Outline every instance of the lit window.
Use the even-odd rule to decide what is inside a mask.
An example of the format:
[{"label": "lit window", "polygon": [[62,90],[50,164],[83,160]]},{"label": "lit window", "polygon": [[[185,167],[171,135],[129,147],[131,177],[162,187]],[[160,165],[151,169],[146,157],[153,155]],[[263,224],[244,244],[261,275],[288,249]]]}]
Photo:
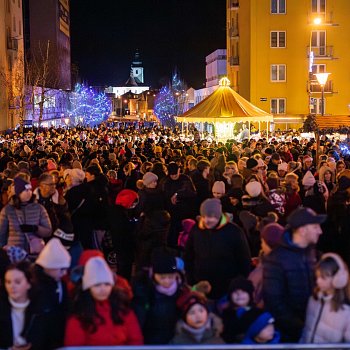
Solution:
[{"label": "lit window", "polygon": [[286,80],[286,65],[282,64],[278,64],[274,65],[271,65],[271,81],[276,82],[285,82]]},{"label": "lit window", "polygon": [[271,13],[274,14],[285,14],[286,12],[286,0],[271,0]]},{"label": "lit window", "polygon": [[325,13],[326,5],[326,0],[312,0],[312,12],[315,13]]},{"label": "lit window", "polygon": [[270,34],[270,47],[273,48],[285,48],[286,46],[286,32],[284,31],[271,31]]},{"label": "lit window", "polygon": [[272,114],[285,114],[286,112],[286,99],[284,98],[272,98],[271,101],[271,107],[270,109]]}]

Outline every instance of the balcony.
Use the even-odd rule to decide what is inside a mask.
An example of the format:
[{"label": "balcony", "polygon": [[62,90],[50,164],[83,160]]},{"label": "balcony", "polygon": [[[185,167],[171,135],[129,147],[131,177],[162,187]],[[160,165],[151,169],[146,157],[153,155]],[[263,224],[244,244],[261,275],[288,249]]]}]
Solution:
[{"label": "balcony", "polygon": [[232,57],[231,55],[230,60],[230,66],[238,66],[239,64],[239,57]]},{"label": "balcony", "polygon": [[308,15],[308,24],[310,25],[314,25],[314,19],[316,18],[320,18],[323,26],[339,26],[339,24],[334,22],[334,15],[333,11],[328,11],[326,12],[309,12]]},{"label": "balcony", "polygon": [[230,27],[229,32],[230,37],[233,38],[239,37],[239,32],[238,28],[234,27]]},{"label": "balcony", "polygon": [[[313,80],[310,80],[308,83],[308,92],[311,93],[320,93],[322,92],[322,88],[321,87],[317,81],[317,79]],[[328,80],[324,87],[324,93],[328,93],[329,94],[334,92],[333,86],[333,82],[332,80]]]},{"label": "balcony", "polygon": [[334,58],[333,51],[333,46],[323,46],[313,47],[312,45],[311,50],[310,50],[310,46],[307,46],[307,56],[309,59],[310,55],[310,51],[314,52],[313,53],[314,57],[314,59],[332,59]]}]

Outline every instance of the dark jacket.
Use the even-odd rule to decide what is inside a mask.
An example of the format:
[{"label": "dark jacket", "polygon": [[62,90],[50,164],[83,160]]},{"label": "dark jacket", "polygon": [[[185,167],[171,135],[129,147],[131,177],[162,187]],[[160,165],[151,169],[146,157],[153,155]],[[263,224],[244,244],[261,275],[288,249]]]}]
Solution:
[{"label": "dark jacket", "polygon": [[[63,344],[63,340],[61,338],[61,344],[54,341],[58,339],[55,336],[55,316],[49,308],[32,301],[26,309],[24,327],[22,335],[26,340],[27,342],[32,344],[31,350],[53,349]],[[9,348],[13,346],[13,334],[11,314],[11,306],[5,294],[0,299],[0,311],[1,309],[0,318],[0,348]]]},{"label": "dark jacket", "polygon": [[306,308],[309,296],[311,295],[314,287],[314,270],[316,262],[316,256],[314,247],[301,248],[293,244],[291,237],[291,233],[287,231],[283,237],[282,243],[268,255],[264,258],[263,273],[263,298],[265,303],[265,307],[271,312],[276,319],[276,326],[281,332],[284,340],[294,342],[299,340],[304,324]]},{"label": "dark jacket", "polygon": [[139,203],[137,209],[139,213],[145,212],[150,212],[158,210],[163,210],[164,208],[164,198],[162,193],[160,189],[158,188],[153,189],[151,188],[146,188],[147,187],[144,188],[138,192],[139,198]]},{"label": "dark jacket", "polygon": [[[168,176],[163,179],[160,184],[161,189],[165,198],[165,209],[168,210],[171,215],[173,220],[181,220],[187,218],[194,217],[196,210],[196,191],[193,184],[191,179],[187,176],[181,173],[177,180],[173,180]],[[171,202],[171,197],[177,192],[177,204],[173,205]]]},{"label": "dark jacket", "polygon": [[205,199],[212,197],[211,196],[211,191],[209,181],[208,179],[205,179],[200,171],[196,170],[191,176],[191,178],[196,189],[197,193],[197,199],[198,209],[200,205]]},{"label": "dark jacket", "polygon": [[213,229],[206,229],[201,220],[191,231],[185,247],[185,253],[184,257],[187,275],[191,285],[203,280],[208,280],[212,287],[210,298],[217,299],[222,297],[227,291],[231,279],[240,275],[247,276],[250,271],[250,254],[247,242],[243,232],[237,225],[229,222],[227,217],[223,215],[217,227]]},{"label": "dark jacket", "polygon": [[174,336],[175,330],[175,326],[180,314],[176,306],[176,302],[181,293],[181,287],[179,287],[176,293],[172,296],[168,296],[157,291],[153,282],[149,277],[144,274],[140,274],[136,279],[133,285],[134,296],[133,303],[133,307],[138,319],[143,332],[145,344],[168,344]]}]

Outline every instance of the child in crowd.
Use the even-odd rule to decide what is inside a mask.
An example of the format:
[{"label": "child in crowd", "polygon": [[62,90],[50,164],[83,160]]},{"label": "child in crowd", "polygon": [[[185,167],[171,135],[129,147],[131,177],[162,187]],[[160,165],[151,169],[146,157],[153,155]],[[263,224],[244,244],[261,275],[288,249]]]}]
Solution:
[{"label": "child in crowd", "polygon": [[207,303],[205,297],[201,294],[197,292],[188,292],[190,293],[185,293],[178,299],[177,303],[178,307],[181,311],[182,318],[177,322],[175,337],[171,340],[171,344],[223,344],[224,342],[220,335],[223,327],[221,319],[208,311]]},{"label": "child in crowd", "polygon": [[250,319],[250,314],[255,311],[256,307],[254,305],[253,298],[254,288],[252,282],[242,277],[238,277],[233,279],[230,285],[228,293],[229,303],[228,307],[223,312],[222,318],[223,318],[224,329],[222,335],[223,338],[226,343],[240,343],[243,339],[248,327],[246,320]]},{"label": "child in crowd", "polygon": [[346,265],[340,256],[334,253],[328,253],[323,255],[316,268],[316,281],[317,285],[314,292],[314,295],[310,297],[307,309],[305,326],[303,332],[300,343],[337,343],[350,341],[350,308],[349,304],[350,296],[349,276],[348,269]]},{"label": "child in crowd", "polygon": [[102,257],[93,257],[88,260],[85,267],[82,282],[82,288],[77,294],[73,307],[73,311],[67,322],[64,342],[66,346],[105,346],[128,345],[143,345],[143,337],[136,317],[134,313],[128,306],[128,300],[123,292],[114,287],[115,282],[113,274],[106,262]]},{"label": "child in crowd", "polygon": [[258,309],[253,309],[250,315],[251,320],[247,320],[249,325],[245,333],[244,338],[242,342],[244,344],[278,344],[280,341],[280,333],[275,330],[274,324],[274,320],[271,314],[262,310]]}]

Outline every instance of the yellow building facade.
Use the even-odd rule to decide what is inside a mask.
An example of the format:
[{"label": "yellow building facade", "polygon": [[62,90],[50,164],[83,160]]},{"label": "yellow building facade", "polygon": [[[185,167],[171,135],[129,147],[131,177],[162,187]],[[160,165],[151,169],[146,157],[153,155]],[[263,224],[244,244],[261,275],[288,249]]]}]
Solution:
[{"label": "yellow building facade", "polygon": [[281,123],[287,127],[293,127],[310,113],[322,114],[322,89],[313,73],[331,72],[324,88],[324,115],[339,116],[349,115],[350,101],[350,61],[349,48],[350,22],[348,18],[350,11],[350,0],[227,0],[227,72],[233,88],[245,98],[261,109],[274,114],[276,126]]}]

